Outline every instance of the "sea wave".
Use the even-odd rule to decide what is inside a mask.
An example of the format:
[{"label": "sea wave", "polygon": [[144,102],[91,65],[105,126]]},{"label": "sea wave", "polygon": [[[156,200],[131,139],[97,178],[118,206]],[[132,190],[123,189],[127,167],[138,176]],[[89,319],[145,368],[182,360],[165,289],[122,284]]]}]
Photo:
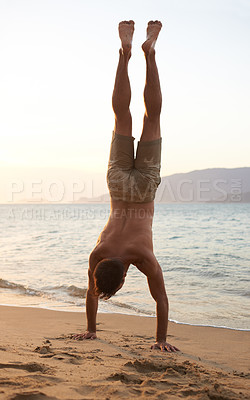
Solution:
[{"label": "sea wave", "polygon": [[155,316],[155,312],[152,312],[140,309],[137,307],[124,303],[111,300],[109,300],[109,304],[110,303],[117,307],[121,308],[125,310],[130,310],[135,312],[136,313],[141,315],[142,314],[148,316]]},{"label": "sea wave", "polygon": [[25,286],[21,284],[19,284],[5,280],[0,278],[0,288],[18,291],[20,293],[30,296],[42,296],[43,293],[39,290],[33,289]]},{"label": "sea wave", "polygon": [[222,278],[229,277],[230,275],[229,273],[225,272],[213,271],[209,270],[205,270],[201,269],[203,270],[198,271],[198,274],[202,276],[205,276],[211,278]]},{"label": "sea wave", "polygon": [[52,292],[54,293],[58,291],[67,293],[69,295],[73,297],[85,298],[86,296],[87,289],[85,288],[81,288],[74,285],[64,285],[48,287],[44,288],[41,290],[37,290],[24,285],[13,282],[3,279],[0,278],[0,289],[7,289],[17,291],[23,294],[23,295],[34,296],[43,296]]},{"label": "sea wave", "polygon": [[69,285],[71,286],[65,285],[62,285],[58,286],[52,287],[49,289],[53,291],[57,291],[59,290],[64,292],[68,294],[73,297],[84,298],[86,298],[87,289],[85,288],[81,288],[74,285]]}]

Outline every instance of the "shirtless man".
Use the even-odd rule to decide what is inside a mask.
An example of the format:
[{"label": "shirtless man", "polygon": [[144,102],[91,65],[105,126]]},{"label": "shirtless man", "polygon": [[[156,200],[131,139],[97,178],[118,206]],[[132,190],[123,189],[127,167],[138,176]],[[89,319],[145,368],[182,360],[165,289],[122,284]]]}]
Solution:
[{"label": "shirtless man", "polygon": [[166,342],[166,338],[168,322],[168,302],[161,268],[153,253],[152,232],[152,225],[154,210],[154,199],[156,190],[160,182],[160,165],[161,149],[160,116],[162,99],[158,72],[155,60],[155,53],[154,46],[162,26],[160,21],[149,21],[147,29],[147,40],[143,43],[142,47],[146,60],[146,83],[144,92],[145,110],[143,129],[136,155],[134,160],[134,146],[132,134],[132,120],[129,108],[131,96],[130,85],[128,75],[128,62],[131,56],[131,49],[134,26],[134,21],[124,21],[119,24],[119,34],[121,41],[120,53],[113,94],[112,103],[115,116],[115,124],[111,146],[107,177],[111,200],[111,209],[108,221],[99,237],[96,245],[89,258],[89,284],[86,299],[87,331],[82,334],[73,336],[77,339],[96,339],[96,319],[98,304],[98,297],[108,299],[122,287],[130,264],[135,265],[147,278],[150,291],[156,303],[157,321],[156,343],[151,348],[175,353],[178,349]]}]

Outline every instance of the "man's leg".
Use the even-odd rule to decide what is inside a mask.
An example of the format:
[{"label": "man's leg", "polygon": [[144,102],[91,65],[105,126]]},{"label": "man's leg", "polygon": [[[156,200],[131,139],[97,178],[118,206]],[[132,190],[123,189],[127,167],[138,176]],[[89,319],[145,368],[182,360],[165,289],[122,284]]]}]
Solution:
[{"label": "man's leg", "polygon": [[162,26],[161,22],[157,21],[149,21],[147,29],[147,40],[143,43],[142,48],[144,52],[146,60],[146,82],[144,92],[144,97],[145,109],[143,129],[140,141],[150,141],[161,138],[160,127],[160,115],[162,102],[162,98],[159,78],[158,71],[155,59],[155,51],[154,46]]},{"label": "man's leg", "polygon": [[118,65],[116,75],[114,88],[112,100],[113,109],[115,114],[115,125],[114,132],[126,136],[132,136],[132,119],[131,114],[129,108],[131,97],[131,91],[129,79],[128,74],[128,62],[131,56],[132,39],[134,31],[134,21],[124,21],[119,24],[119,34],[121,41],[121,46]]}]

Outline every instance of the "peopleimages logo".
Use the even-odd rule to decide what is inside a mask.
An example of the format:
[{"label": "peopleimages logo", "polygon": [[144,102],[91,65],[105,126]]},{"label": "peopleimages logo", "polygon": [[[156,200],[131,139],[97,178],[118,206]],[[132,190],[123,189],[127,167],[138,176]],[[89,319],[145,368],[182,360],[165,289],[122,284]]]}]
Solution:
[{"label": "peopleimages logo", "polygon": [[7,200],[9,203],[14,202],[14,203],[22,201],[34,203],[44,202],[49,203],[56,203],[73,202],[79,199],[80,196],[84,194],[87,190],[91,189],[91,194],[93,194],[93,188],[87,187],[86,182],[78,179],[65,182],[59,179],[37,179],[26,181],[18,179],[10,182],[7,189]]},{"label": "peopleimages logo", "polygon": [[156,202],[175,202],[180,203],[185,202],[226,202],[230,201],[234,202],[238,202],[242,201],[242,179],[232,179],[228,180],[222,179],[200,179],[196,180],[188,179],[181,179],[176,184],[172,184],[169,180],[165,179],[163,183],[159,188],[156,197]]},{"label": "peopleimages logo", "polygon": [[[68,203],[81,202],[82,197],[86,199],[90,202],[101,203],[107,200],[108,196],[97,196],[94,192],[94,181],[88,182],[78,179],[65,182],[59,179],[35,179],[31,181],[24,181],[19,179],[10,181],[6,188],[6,197],[8,203],[18,203],[22,202],[27,203]],[[183,179],[174,184],[167,179],[164,179],[159,186],[155,198],[156,202],[174,202],[178,203],[201,202],[242,202],[242,179],[237,179],[224,180],[222,179],[201,179],[197,180],[187,179]],[[131,202],[135,193],[139,194],[140,203],[147,198],[149,192],[153,190],[152,185],[149,183],[145,185],[145,191],[143,192],[137,186],[135,181],[131,190]],[[122,197],[123,193],[127,196],[127,185],[122,186],[119,180],[117,184]]]}]

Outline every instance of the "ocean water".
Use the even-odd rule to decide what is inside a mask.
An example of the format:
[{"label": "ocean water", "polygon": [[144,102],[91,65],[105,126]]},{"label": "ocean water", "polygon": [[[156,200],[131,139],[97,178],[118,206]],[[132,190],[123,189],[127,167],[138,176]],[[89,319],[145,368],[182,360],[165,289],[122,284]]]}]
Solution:
[{"label": "ocean water", "polygon": [[[153,229],[155,254],[163,270],[166,288],[170,304],[170,319],[183,323],[203,325],[222,326],[238,329],[250,329],[250,204],[219,204],[156,204]],[[82,311],[85,306],[87,282],[88,256],[95,244],[98,236],[105,224],[109,214],[109,204],[57,205],[33,205],[0,205],[0,304],[38,307],[68,311]],[[155,316],[155,303],[149,292],[145,276],[131,265],[124,286],[114,297],[107,301],[99,300],[99,311]]]}]

